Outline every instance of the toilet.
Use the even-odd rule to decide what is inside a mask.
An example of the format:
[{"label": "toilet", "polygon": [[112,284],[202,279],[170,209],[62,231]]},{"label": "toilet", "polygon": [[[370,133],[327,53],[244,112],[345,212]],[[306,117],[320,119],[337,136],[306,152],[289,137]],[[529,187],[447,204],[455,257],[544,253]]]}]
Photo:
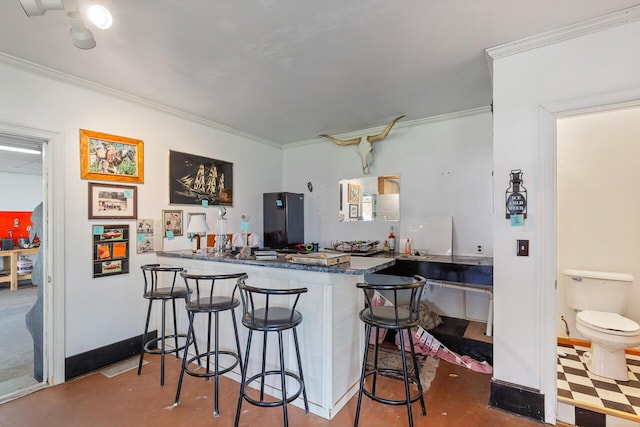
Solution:
[{"label": "toilet", "polygon": [[624,312],[634,278],[631,274],[571,269],[564,269],[562,274],[566,277],[565,290],[566,301],[569,307],[577,311],[576,318],[576,328],[583,336],[591,342],[591,349],[586,361],[587,369],[596,375],[620,381],[629,381],[625,353],[625,349],[640,346],[640,324],[619,314]]}]

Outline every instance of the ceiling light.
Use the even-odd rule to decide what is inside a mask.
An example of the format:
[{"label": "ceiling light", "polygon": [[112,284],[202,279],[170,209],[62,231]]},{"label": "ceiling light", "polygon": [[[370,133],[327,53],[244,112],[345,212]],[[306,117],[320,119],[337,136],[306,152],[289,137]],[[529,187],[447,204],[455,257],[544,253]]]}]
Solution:
[{"label": "ceiling light", "polygon": [[[65,0],[19,0],[25,12],[28,17],[39,16],[43,15],[49,10],[63,10],[67,11],[67,15],[71,22],[70,36],[74,45],[81,49],[90,49],[96,46],[96,42],[91,31],[85,25],[83,18],[87,18],[98,28],[103,29],[107,29],[111,27],[113,20],[111,13],[101,4],[94,4],[86,8],[88,1],[78,2],[77,7],[75,2],[69,2]],[[79,5],[80,9],[76,9]]]},{"label": "ceiling light", "polygon": [[95,4],[90,6],[87,12],[88,16],[90,20],[97,28],[102,29],[106,29],[110,28],[113,22],[112,16],[108,9],[104,6],[99,4]]},{"label": "ceiling light", "polygon": [[0,145],[0,150],[10,151],[29,154],[41,154],[41,151],[31,149],[19,148],[17,147]]},{"label": "ceiling light", "polygon": [[72,27],[69,32],[74,46],[75,46],[81,49],[90,49],[96,46],[96,42],[91,31],[86,28],[80,16],[79,12],[70,12],[66,15],[71,19]]}]

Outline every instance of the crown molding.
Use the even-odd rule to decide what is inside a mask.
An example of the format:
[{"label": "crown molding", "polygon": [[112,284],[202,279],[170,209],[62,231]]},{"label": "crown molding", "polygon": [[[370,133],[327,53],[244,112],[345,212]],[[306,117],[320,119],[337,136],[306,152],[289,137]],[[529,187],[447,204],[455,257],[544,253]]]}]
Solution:
[{"label": "crown molding", "polygon": [[282,148],[281,144],[226,126],[208,119],[167,106],[163,104],[152,101],[103,85],[68,74],[0,52],[0,62],[18,69],[59,82],[90,90],[96,92],[107,95],[132,103],[196,123],[260,143],[277,148]]},{"label": "crown molding", "polygon": [[493,47],[485,49],[485,54],[493,60],[534,49],[561,42],[633,22],[640,20],[640,5],[638,5],[602,16],[583,21],[579,23],[518,40]]},{"label": "crown molding", "polygon": [[[401,122],[397,122],[393,128],[400,128],[424,125],[426,124],[450,120],[491,112],[491,106],[485,106],[471,109],[424,118]],[[345,140],[360,137],[363,135],[368,135],[380,133],[386,128],[386,125],[377,127],[335,135],[336,138]],[[294,148],[327,141],[326,139],[321,137],[302,141],[284,144],[282,149]]]}]

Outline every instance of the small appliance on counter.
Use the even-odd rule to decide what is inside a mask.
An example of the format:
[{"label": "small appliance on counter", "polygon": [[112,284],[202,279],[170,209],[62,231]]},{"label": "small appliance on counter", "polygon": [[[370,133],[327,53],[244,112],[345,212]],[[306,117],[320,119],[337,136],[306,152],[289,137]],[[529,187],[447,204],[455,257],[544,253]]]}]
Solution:
[{"label": "small appliance on counter", "polygon": [[332,250],[340,252],[348,253],[353,255],[366,256],[377,254],[383,251],[379,246],[380,242],[377,240],[373,241],[369,240],[367,241],[343,241],[331,242]]}]

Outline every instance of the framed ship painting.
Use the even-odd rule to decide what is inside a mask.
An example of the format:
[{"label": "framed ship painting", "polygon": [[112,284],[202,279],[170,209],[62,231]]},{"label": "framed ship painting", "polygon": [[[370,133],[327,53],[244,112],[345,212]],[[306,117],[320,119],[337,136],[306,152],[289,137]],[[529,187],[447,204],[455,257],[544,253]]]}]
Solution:
[{"label": "framed ship painting", "polygon": [[233,206],[233,163],[169,150],[169,203],[180,205],[210,205]]}]

